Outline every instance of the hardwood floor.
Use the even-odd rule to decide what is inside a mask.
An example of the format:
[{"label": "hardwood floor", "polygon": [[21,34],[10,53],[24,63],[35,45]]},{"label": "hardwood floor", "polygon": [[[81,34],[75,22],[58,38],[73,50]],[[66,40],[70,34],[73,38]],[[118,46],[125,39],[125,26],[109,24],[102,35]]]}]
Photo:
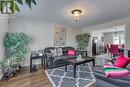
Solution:
[{"label": "hardwood floor", "polygon": [[[27,67],[23,68],[22,68],[20,72],[18,72],[18,74],[9,80],[7,81],[0,81],[0,87],[53,87],[49,81],[49,80],[46,75],[44,71],[42,71],[44,70],[40,68],[37,72],[31,73],[29,72],[29,68]],[[92,86],[89,87],[95,87],[94,83]]]},{"label": "hardwood floor", "polygon": [[29,68],[22,68],[22,70],[15,76],[9,80],[7,81],[0,81],[0,87],[52,87],[52,86],[47,77],[44,71],[43,70],[43,69],[38,70],[37,72],[31,73],[29,72]]}]

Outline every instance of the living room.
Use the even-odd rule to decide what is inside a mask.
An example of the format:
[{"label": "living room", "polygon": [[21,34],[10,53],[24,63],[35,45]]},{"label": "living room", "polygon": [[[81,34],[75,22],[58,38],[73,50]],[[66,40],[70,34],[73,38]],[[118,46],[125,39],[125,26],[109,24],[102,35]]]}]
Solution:
[{"label": "living room", "polygon": [[[111,0],[107,1],[101,0],[97,1],[93,0],[67,0],[59,1],[61,0],[56,0],[53,2],[50,0],[30,0],[32,1],[36,1],[36,6],[34,2],[31,5],[31,10],[25,2],[23,2],[24,4],[22,5],[18,4],[20,11],[20,12],[16,11],[15,16],[11,17],[3,17],[3,14],[1,15],[0,20],[0,27],[1,25],[0,34],[0,61],[1,59],[2,61],[5,56],[6,52],[7,49],[5,49],[4,44],[5,36],[7,32],[12,33],[21,33],[21,32],[26,35],[29,39],[29,43],[27,46],[27,52],[24,60],[20,63],[22,68],[21,69],[16,75],[10,77],[8,80],[0,81],[0,87],[53,87],[51,86],[58,87],[65,87],[60,85],[62,81],[59,82],[59,86],[56,85],[55,81],[58,81],[56,80],[50,79],[49,74],[44,73],[50,70],[54,70],[47,67],[49,66],[45,66],[45,71],[39,64],[42,62],[39,60],[33,60],[33,64],[37,70],[37,71],[30,73],[30,55],[32,51],[37,51],[42,50],[43,52],[45,48],[50,47],[73,47],[76,51],[78,48],[76,38],[77,35],[81,34],[88,33],[91,35],[88,46],[85,50],[87,50],[87,56],[92,57],[93,57],[92,48],[92,41],[93,37],[94,37],[92,32],[95,32],[94,34],[96,37],[97,33],[96,35],[97,31],[110,30],[107,28],[111,28],[117,26],[121,26],[121,25],[125,26],[125,48],[124,55],[128,57],[128,53],[127,50],[130,50],[130,43],[129,39],[130,35],[130,13],[129,11],[130,7],[129,5],[130,1],[126,0]],[[55,45],[55,35],[56,29],[61,29],[65,30],[65,35],[63,35],[64,45],[62,46]],[[78,87],[83,87],[84,84],[88,87],[90,86],[95,87],[96,83],[94,75],[93,79],[87,80],[86,82],[82,81],[77,81],[77,83],[72,82],[71,87],[75,87],[74,83]],[[79,18],[77,19],[76,20],[72,11],[78,9],[79,13],[81,13]],[[96,65],[94,66],[98,65],[96,61],[98,60],[98,61],[102,62],[102,59],[95,59]],[[4,74],[3,70],[2,69],[0,75],[1,78]],[[79,80],[80,78],[73,78],[73,73],[72,76],[71,80],[77,79]],[[76,76],[77,75],[80,77],[80,73],[77,72]],[[113,86],[113,85],[110,87],[122,87],[120,86]],[[23,0],[12,0],[15,1],[25,1]],[[64,86],[68,86],[69,82]],[[88,77],[84,80],[89,79]],[[102,86],[96,86],[99,87],[104,87]],[[87,73],[84,77],[88,75]],[[117,32],[118,30],[117,31],[113,31],[113,32]],[[82,85],[77,85],[80,84]]]}]

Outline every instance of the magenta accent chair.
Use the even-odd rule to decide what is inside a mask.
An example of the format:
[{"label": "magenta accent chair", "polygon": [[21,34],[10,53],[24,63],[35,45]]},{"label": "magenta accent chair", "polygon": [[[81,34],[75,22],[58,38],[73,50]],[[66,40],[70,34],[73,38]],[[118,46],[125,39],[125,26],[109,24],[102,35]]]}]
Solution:
[{"label": "magenta accent chair", "polygon": [[111,45],[110,49],[111,57],[118,56],[119,56],[119,52],[118,45],[112,44]]},{"label": "magenta accent chair", "polygon": [[123,45],[120,47],[124,48],[125,46],[125,44],[121,44]]}]

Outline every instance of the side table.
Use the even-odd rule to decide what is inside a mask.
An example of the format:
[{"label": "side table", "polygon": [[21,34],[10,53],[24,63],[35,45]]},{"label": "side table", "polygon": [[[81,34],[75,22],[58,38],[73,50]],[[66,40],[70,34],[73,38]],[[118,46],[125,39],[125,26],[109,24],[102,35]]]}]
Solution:
[{"label": "side table", "polygon": [[34,60],[41,59],[41,64],[44,68],[45,71],[46,63],[45,65],[46,61],[46,58],[44,53],[41,55],[39,55],[34,52],[35,53],[31,52],[30,59],[30,72],[32,72],[32,61]]}]

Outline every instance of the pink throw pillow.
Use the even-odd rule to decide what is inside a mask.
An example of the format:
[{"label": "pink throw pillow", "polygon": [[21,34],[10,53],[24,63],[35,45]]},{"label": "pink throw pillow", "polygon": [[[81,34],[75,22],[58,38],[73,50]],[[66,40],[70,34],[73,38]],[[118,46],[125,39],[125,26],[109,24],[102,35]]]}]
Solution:
[{"label": "pink throw pillow", "polygon": [[76,55],[76,50],[68,50],[68,54],[69,56],[73,56]]},{"label": "pink throw pillow", "polygon": [[123,55],[119,56],[121,57],[118,57],[114,64],[116,67],[125,68],[130,62],[130,58],[128,58]]}]

